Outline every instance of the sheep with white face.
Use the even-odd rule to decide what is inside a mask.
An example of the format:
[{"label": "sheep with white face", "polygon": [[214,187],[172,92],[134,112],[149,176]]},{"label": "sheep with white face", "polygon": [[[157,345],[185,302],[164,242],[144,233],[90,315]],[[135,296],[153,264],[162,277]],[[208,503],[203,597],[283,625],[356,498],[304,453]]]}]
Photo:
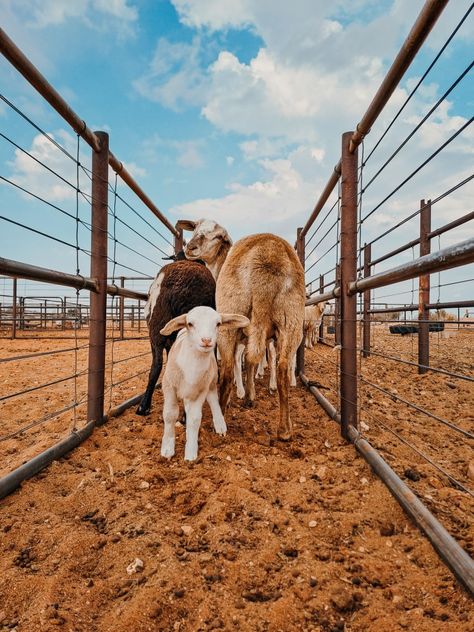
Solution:
[{"label": "sheep with white face", "polygon": [[175,454],[175,425],[179,415],[179,401],[183,401],[186,415],[186,433],[185,460],[191,461],[196,459],[198,454],[198,438],[204,401],[207,401],[211,409],[214,428],[217,434],[226,435],[227,427],[219,403],[217,387],[218,372],[214,351],[216,344],[218,327],[242,328],[249,325],[249,319],[239,314],[220,314],[210,307],[201,306],[193,309],[188,312],[169,321],[161,331],[161,335],[168,335],[181,329],[170,351],[162,382],[162,389],[164,397],[164,406],[163,410],[164,430],[160,454],[168,459]]}]

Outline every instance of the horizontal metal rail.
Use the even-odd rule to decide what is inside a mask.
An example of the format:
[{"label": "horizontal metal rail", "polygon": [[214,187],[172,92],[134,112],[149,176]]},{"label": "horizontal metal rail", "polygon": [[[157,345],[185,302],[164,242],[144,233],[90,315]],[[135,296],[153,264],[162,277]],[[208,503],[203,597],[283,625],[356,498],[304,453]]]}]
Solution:
[{"label": "horizontal metal rail", "polygon": [[[81,289],[89,290],[94,292],[98,292],[98,285],[96,280],[88,277],[84,277],[80,275],[75,275],[12,260],[0,257],[0,273],[15,277],[38,281],[44,281],[48,283]],[[107,293],[113,296],[117,295],[133,299],[147,301],[148,297],[147,294],[124,288],[113,285],[107,285]]]},{"label": "horizontal metal rail", "polygon": [[[474,307],[474,300],[464,300],[462,301],[457,301],[433,303],[424,304],[424,307],[429,310],[453,309],[460,308],[467,308]],[[419,304],[410,304],[406,305],[400,305],[388,308],[372,308],[368,310],[368,313],[373,314],[378,314],[398,312],[418,311],[419,307]],[[455,322],[453,321],[445,321],[448,322]]]},{"label": "horizontal metal rail", "polygon": [[[405,483],[400,478],[366,439],[365,440],[354,427],[349,426],[348,431],[349,438],[357,450],[383,482],[405,511],[425,534],[437,552],[467,591],[474,595],[474,562],[451,535],[446,530]],[[300,377],[303,383],[310,391],[332,419],[340,423],[340,417],[334,407],[308,379],[304,374],[300,372]]]},{"label": "horizontal metal rail", "polygon": [[[427,239],[431,239],[445,233],[466,223],[474,219],[474,212],[470,212],[455,220],[432,231],[427,234]],[[374,266],[388,259],[414,247],[420,243],[420,238],[417,238],[389,252],[370,262],[370,266]]]},{"label": "horizontal metal rail", "polygon": [[474,262],[474,238],[472,238],[441,250],[431,254],[420,257],[413,261],[363,279],[356,280],[349,284],[349,294],[353,294],[367,290],[381,287],[414,278],[429,272],[435,272],[468,264]]},{"label": "horizontal metal rail", "polygon": [[[23,76],[45,99],[74,130],[80,136],[88,143],[95,152],[100,152],[100,142],[98,137],[74,111],[63,98],[6,34],[4,30],[0,28],[0,50],[7,59]],[[179,237],[179,232],[168,220],[145,193],[119,160],[110,151],[108,161],[110,166],[149,209],[170,231],[174,236]]]},{"label": "horizontal metal rail", "polygon": [[340,296],[340,289],[338,285],[337,287],[330,291],[313,296],[305,302],[305,306],[313,305],[333,299]]},{"label": "horizontal metal rail", "polygon": [[83,428],[73,432],[65,439],[54,445],[0,479],[0,499],[5,497],[19,487],[22,482],[38,473],[54,461],[62,457],[80,444],[92,434],[94,427],[94,422],[90,422]]},{"label": "horizontal metal rail", "polygon": [[358,124],[351,140],[349,149],[352,154],[370,130],[372,126],[382,111],[420,49],[423,43],[448,3],[448,0],[428,0],[425,4],[402,46],[360,122]]}]

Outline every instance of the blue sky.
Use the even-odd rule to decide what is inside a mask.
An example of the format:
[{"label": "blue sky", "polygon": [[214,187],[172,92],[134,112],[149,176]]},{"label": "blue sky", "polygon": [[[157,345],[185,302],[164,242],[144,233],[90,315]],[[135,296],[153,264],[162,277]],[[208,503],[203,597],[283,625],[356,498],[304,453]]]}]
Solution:
[{"label": "blue sky", "polygon": [[[253,232],[272,231],[293,241],[296,227],[304,224],[340,153],[340,134],[355,127],[424,3],[412,0],[338,0],[331,3],[315,0],[276,1],[264,0],[74,0],[3,0],[3,28],[92,129],[109,131],[111,149],[173,223],[180,217],[211,217],[223,223],[235,239]],[[473,171],[473,134],[471,125],[443,154],[375,214],[362,239],[368,240],[417,207],[420,197],[435,197]],[[472,71],[368,192],[363,207],[369,209],[467,120],[474,110]],[[368,178],[472,59],[474,19],[472,14],[368,166],[364,177]],[[1,92],[42,128],[75,152],[74,133],[3,58],[0,62]],[[471,3],[466,0],[451,1],[366,142],[368,151],[414,84]],[[3,256],[60,269],[76,270],[71,250],[1,222],[0,243]],[[5,185],[0,187],[3,214],[70,241],[75,238],[70,221]],[[7,105],[0,104],[0,131],[71,179],[76,174]],[[0,174],[51,200],[52,177],[32,168],[30,161],[19,158],[11,144],[0,138]],[[125,229],[121,239],[157,264],[122,249],[119,259],[131,268],[154,275],[162,254]],[[464,187],[433,210],[433,226],[440,225],[468,211],[474,193],[472,185]],[[416,221],[377,245],[376,255],[414,237]],[[54,203],[75,213],[75,198],[65,186],[54,191]],[[144,225],[122,204],[118,210],[137,230]],[[120,193],[147,218],[146,211],[130,192],[121,187]],[[474,294],[473,285],[446,290],[442,297],[457,298],[454,292]],[[448,239],[461,239],[473,234],[473,227],[466,226]],[[168,246],[152,232],[146,236],[166,251]],[[90,158],[90,151],[83,142],[80,153],[86,163]],[[84,230],[79,237],[86,250],[88,235]],[[81,201],[81,213],[87,217],[87,203]],[[87,272],[87,259],[83,256],[80,266]],[[469,268],[456,272],[469,278]],[[118,274],[134,274],[124,268]]]}]

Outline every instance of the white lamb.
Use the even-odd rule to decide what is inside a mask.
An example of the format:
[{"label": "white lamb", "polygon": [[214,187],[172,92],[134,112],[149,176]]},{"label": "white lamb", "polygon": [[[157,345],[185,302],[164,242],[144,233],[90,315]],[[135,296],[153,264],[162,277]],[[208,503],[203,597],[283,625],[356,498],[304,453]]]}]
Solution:
[{"label": "white lamb", "polygon": [[217,331],[220,326],[239,328],[247,327],[250,321],[247,317],[237,314],[220,314],[210,307],[200,306],[194,308],[187,313],[170,320],[161,331],[161,335],[168,335],[177,330],[181,329],[170,351],[162,381],[162,389],[164,397],[163,417],[164,421],[164,432],[161,447],[161,456],[171,458],[175,452],[175,425],[179,415],[179,400],[183,401],[186,415],[186,433],[185,460],[191,461],[196,459],[198,454],[198,437],[204,401],[207,400],[211,410],[214,428],[217,434],[225,434],[227,430],[226,424],[220,407],[217,386],[218,373],[214,350],[216,345]]}]

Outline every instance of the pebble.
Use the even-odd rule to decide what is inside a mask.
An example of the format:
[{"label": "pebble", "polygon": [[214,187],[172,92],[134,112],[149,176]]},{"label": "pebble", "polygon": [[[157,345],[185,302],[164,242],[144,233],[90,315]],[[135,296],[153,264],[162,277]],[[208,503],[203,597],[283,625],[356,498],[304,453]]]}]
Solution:
[{"label": "pebble", "polygon": [[130,575],[140,571],[143,570],[144,566],[144,562],[140,559],[139,558],[135,558],[135,559],[126,569],[128,574]]},{"label": "pebble", "polygon": [[309,520],[308,526],[311,528],[313,528],[317,526],[317,522],[315,520],[311,520],[310,522]]},{"label": "pebble", "polygon": [[146,481],[141,481],[139,485],[139,489],[144,490],[146,490],[150,488],[150,483],[149,483]]},{"label": "pebble", "polygon": [[327,471],[327,467],[323,465],[319,467],[318,467],[316,471],[316,476],[321,479],[323,479],[326,477]]},{"label": "pebble", "polygon": [[194,530],[190,525],[182,525],[181,527],[181,531],[184,535],[188,536],[192,534]]},{"label": "pebble", "polygon": [[369,483],[368,479],[364,477],[363,476],[360,480],[361,484],[366,485]]},{"label": "pebble", "polygon": [[304,476],[300,476],[299,481],[301,483],[305,483],[306,481],[306,477]]},{"label": "pebble", "polygon": [[370,430],[370,426],[364,422],[362,421],[360,424],[361,430],[365,432],[369,431]]}]

